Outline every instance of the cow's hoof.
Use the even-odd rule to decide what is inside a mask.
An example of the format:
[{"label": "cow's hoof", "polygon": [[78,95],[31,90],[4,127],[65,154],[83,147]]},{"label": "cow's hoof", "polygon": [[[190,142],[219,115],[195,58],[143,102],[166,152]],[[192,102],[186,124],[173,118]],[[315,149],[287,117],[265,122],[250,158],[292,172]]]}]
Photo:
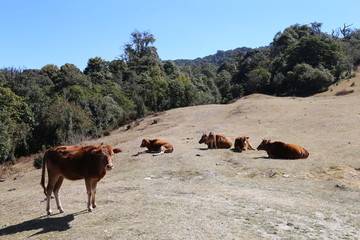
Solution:
[{"label": "cow's hoof", "polygon": [[47,211],[47,215],[49,216],[53,215],[52,211]]}]

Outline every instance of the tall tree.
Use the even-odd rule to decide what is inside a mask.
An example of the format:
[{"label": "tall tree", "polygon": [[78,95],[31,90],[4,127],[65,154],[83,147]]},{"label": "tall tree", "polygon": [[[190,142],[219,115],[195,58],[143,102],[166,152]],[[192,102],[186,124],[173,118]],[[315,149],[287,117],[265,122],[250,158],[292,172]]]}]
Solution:
[{"label": "tall tree", "polygon": [[153,34],[145,31],[145,32],[134,31],[131,35],[131,39],[130,43],[126,44],[124,48],[124,54],[120,56],[126,62],[130,69],[136,71],[137,74],[147,71],[150,67],[158,65],[158,66],[162,65],[158,55],[156,47],[152,46],[156,40]]},{"label": "tall tree", "polygon": [[100,84],[104,83],[108,78],[109,80],[112,76],[111,72],[109,70],[109,63],[106,61],[99,57],[94,57],[96,58],[90,58],[88,61],[87,66],[84,70],[84,74],[89,75],[92,82],[96,84]]}]

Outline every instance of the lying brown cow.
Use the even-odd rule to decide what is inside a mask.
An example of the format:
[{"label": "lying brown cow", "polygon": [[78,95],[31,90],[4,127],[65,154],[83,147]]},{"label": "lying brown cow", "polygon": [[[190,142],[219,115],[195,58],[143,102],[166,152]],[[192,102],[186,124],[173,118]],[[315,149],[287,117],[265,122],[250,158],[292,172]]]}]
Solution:
[{"label": "lying brown cow", "polygon": [[265,150],[270,158],[287,159],[296,159],[307,158],[309,155],[308,151],[301,147],[293,144],[287,144],[283,142],[278,141],[272,142],[270,140],[266,140],[264,139],[261,144],[257,147],[257,150]]},{"label": "lying brown cow", "polygon": [[[61,213],[64,212],[59,197],[59,190],[64,179],[75,180],[85,179],[88,198],[87,206],[89,213],[96,207],[95,200],[96,188],[98,181],[104,177],[107,171],[113,169],[113,161],[114,153],[118,153],[122,151],[118,148],[113,148],[108,145],[92,145],[88,146],[62,146],[50,148],[45,152],[42,169],[41,184],[44,189],[44,192],[47,198],[47,203],[46,210],[48,215],[52,214],[50,207],[50,198],[53,191],[58,209]],[[47,166],[48,178],[48,183],[45,189],[45,174],[46,168]]]},{"label": "lying brown cow", "polygon": [[237,151],[241,152],[247,150],[247,149],[251,150],[255,150],[251,145],[248,139],[249,139],[249,137],[243,136],[241,137],[239,137],[235,139],[234,145],[235,151]]},{"label": "lying brown cow", "polygon": [[145,152],[161,154],[164,153],[169,153],[173,152],[174,149],[172,145],[169,143],[165,141],[163,141],[159,139],[143,139],[141,144],[140,147],[142,148],[146,147],[148,150]]},{"label": "lying brown cow", "polygon": [[[231,148],[232,144],[232,141],[227,137],[226,137],[219,135],[215,134],[216,141],[215,144],[216,148]],[[207,144],[209,149],[213,148],[211,140],[210,142],[209,140],[209,136],[207,134],[203,134],[200,140],[199,139],[199,144],[205,143],[206,144]]]}]

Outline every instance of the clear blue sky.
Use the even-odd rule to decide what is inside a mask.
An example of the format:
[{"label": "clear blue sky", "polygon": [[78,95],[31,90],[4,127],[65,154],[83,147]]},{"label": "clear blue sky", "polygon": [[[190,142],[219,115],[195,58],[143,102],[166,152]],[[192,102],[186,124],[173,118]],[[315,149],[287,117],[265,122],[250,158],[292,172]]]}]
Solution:
[{"label": "clear blue sky", "polygon": [[192,59],[213,54],[218,50],[228,50],[240,47],[249,47],[253,48],[270,45],[275,34],[294,24],[308,24],[315,21],[323,23],[322,31],[329,33],[345,24],[352,24],[353,28],[360,29],[360,0],[220,0],[70,0],[0,0],[0,55],[0,68],[9,67],[32,69],[39,69],[47,64],[54,64],[60,67],[66,63],[75,64],[81,71],[85,68],[89,58],[100,57],[108,61],[118,58],[123,52],[123,45],[130,41],[130,35],[134,30],[151,32],[156,38],[155,46],[162,60],[187,59]]}]

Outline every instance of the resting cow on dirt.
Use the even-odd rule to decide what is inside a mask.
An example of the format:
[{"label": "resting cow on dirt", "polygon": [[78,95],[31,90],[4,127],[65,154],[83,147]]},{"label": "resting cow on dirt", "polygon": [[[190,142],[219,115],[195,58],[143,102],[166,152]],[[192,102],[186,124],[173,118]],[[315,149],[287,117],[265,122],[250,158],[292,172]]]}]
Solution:
[{"label": "resting cow on dirt", "polygon": [[165,141],[163,141],[159,139],[143,139],[141,144],[140,147],[142,148],[146,147],[149,149],[145,152],[161,154],[164,153],[169,153],[173,152],[174,149],[172,145],[169,143]]},{"label": "resting cow on dirt", "polygon": [[[42,169],[41,184],[44,189],[44,192],[47,198],[47,203],[46,210],[48,215],[52,214],[50,207],[50,201],[52,192],[54,193],[57,207],[60,212],[64,212],[59,197],[59,190],[64,179],[75,180],[85,179],[88,198],[87,206],[89,213],[96,207],[95,200],[96,188],[98,181],[104,177],[107,171],[113,169],[113,161],[114,153],[118,153],[122,151],[118,148],[113,148],[108,145],[91,145],[89,146],[64,146],[54,147],[47,150],[44,155]],[[48,183],[45,189],[45,174],[46,168],[47,166],[48,178]]]},{"label": "resting cow on dirt", "polygon": [[266,140],[264,139],[261,144],[257,147],[257,150],[265,150],[270,158],[285,159],[298,159],[307,158],[309,155],[308,151],[306,150],[302,147],[292,144],[287,144],[283,142],[278,141],[272,142],[270,140]]},{"label": "resting cow on dirt", "polygon": [[239,137],[235,139],[234,145],[235,151],[239,151],[240,152],[244,151],[248,149],[251,150],[255,150],[250,144],[249,139],[248,141],[249,137],[243,136],[241,137]]},{"label": "resting cow on dirt", "polygon": [[[216,148],[231,148],[232,144],[232,141],[227,137],[226,137],[219,135],[215,134],[216,140]],[[209,142],[209,136],[207,134],[203,134],[200,140],[199,139],[199,144],[205,143],[206,144],[207,144],[209,149],[211,149],[212,148],[211,144],[213,143]]]}]

